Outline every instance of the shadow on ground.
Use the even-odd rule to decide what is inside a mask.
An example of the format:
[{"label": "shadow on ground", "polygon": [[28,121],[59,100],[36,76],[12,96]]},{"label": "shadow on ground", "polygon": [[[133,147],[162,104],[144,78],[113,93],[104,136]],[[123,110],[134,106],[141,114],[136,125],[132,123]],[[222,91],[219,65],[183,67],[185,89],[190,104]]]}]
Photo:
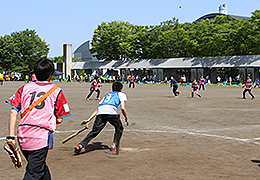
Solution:
[{"label": "shadow on ground", "polygon": [[85,151],[84,151],[79,154],[83,154],[98,150],[101,150],[110,149],[109,146],[105,145],[102,145],[102,142],[95,142],[91,144],[89,144],[85,147]]},{"label": "shadow on ground", "polygon": [[257,163],[260,168],[260,160],[251,160],[251,162],[256,163]]}]

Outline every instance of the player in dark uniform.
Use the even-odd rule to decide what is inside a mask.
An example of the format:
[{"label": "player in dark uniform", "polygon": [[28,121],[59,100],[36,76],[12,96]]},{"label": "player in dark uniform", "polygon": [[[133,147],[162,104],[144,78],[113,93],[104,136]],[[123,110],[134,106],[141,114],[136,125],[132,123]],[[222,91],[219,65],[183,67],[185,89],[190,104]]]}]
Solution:
[{"label": "player in dark uniform", "polygon": [[173,76],[171,76],[171,82],[170,87],[174,88],[173,89],[173,93],[175,96],[176,99],[179,95],[180,93],[181,92],[177,91],[178,87],[177,81],[175,80]]}]

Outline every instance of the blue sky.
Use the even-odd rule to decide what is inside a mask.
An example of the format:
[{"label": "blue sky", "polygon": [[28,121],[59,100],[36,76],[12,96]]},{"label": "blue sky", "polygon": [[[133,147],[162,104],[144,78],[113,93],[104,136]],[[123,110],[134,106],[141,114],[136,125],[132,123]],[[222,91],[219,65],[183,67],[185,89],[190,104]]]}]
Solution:
[{"label": "blue sky", "polygon": [[222,4],[226,3],[228,10],[228,14],[246,16],[250,17],[252,12],[260,8],[260,0],[250,0],[246,1],[242,0],[188,0],[184,1],[168,0],[112,0],[64,0],[47,0],[43,1],[35,0],[1,0],[1,7],[0,16],[1,20],[0,37],[15,31],[22,31],[26,29],[35,29],[38,35],[50,45],[49,57],[53,57],[62,55],[63,44],[67,43],[72,44],[73,51],[84,42],[91,39],[95,28],[102,22],[108,22],[116,20],[127,21],[132,24],[139,25],[157,25],[161,22],[176,17],[181,23],[194,21],[201,16],[209,13],[218,12],[218,7]]}]

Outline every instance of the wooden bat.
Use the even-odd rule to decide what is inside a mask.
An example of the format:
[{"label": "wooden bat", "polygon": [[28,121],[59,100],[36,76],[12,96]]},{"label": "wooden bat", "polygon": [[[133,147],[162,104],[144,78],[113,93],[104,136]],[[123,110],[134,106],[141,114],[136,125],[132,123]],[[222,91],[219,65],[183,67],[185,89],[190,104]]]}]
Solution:
[{"label": "wooden bat", "polygon": [[64,143],[65,143],[71,139],[76,136],[80,133],[89,128],[87,127],[89,126],[85,126],[84,128],[67,137],[61,142]]}]

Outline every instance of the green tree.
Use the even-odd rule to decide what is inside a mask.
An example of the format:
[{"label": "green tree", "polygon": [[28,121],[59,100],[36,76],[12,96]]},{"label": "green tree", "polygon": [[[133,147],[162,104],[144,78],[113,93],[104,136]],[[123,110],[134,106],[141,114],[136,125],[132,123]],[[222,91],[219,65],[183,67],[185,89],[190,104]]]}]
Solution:
[{"label": "green tree", "polygon": [[260,10],[255,10],[257,11],[252,12],[252,17],[251,15],[250,22],[252,23],[251,27],[251,31],[250,38],[252,41],[251,40],[252,46],[251,45],[252,50],[252,54],[260,54]]},{"label": "green tree", "polygon": [[48,44],[40,38],[37,34],[35,30],[31,30],[27,29],[26,30],[17,32],[13,32],[10,36],[5,36],[0,38],[0,65],[5,71],[14,72],[29,73],[33,71],[35,62],[42,58],[46,58],[49,51]]},{"label": "green tree", "polygon": [[53,58],[55,59],[51,60],[55,63],[63,63],[64,62],[63,57],[64,56],[58,56],[56,57]]},{"label": "green tree", "polygon": [[131,55],[133,51],[133,35],[131,31],[132,31],[133,25],[128,22],[118,21],[113,21],[108,23],[102,22],[94,31],[94,36],[93,34],[91,45],[92,43],[93,48],[90,50],[93,55],[96,51],[97,53],[96,57],[99,59],[106,60],[120,60],[131,59]]},{"label": "green tree", "polygon": [[73,57],[72,60],[72,62],[77,62],[82,61],[81,58],[82,57],[76,58]]},{"label": "green tree", "polygon": [[135,25],[132,29],[133,35],[133,43],[132,41],[133,49],[131,59],[149,59],[151,56],[152,41],[151,40],[149,37],[150,37],[152,26],[139,26]]},{"label": "green tree", "polygon": [[99,59],[110,60],[141,59],[153,59],[181,57],[197,57],[220,56],[249,55],[260,54],[260,11],[256,10],[252,15],[250,19],[235,19],[228,15],[217,16],[214,21],[209,19],[188,23],[179,24],[178,19],[173,18],[162,22],[158,25],[146,26],[141,26],[133,25],[127,22],[117,21],[107,22],[109,23],[102,22],[94,32],[92,43],[93,49],[91,49],[91,53],[97,53],[96,57]]},{"label": "green tree", "polygon": [[16,64],[15,61],[16,55],[18,51],[18,49],[15,45],[15,42],[14,42],[12,37],[8,35],[3,36],[5,37],[0,37],[0,63],[1,71],[9,71],[9,72],[16,68]]}]

